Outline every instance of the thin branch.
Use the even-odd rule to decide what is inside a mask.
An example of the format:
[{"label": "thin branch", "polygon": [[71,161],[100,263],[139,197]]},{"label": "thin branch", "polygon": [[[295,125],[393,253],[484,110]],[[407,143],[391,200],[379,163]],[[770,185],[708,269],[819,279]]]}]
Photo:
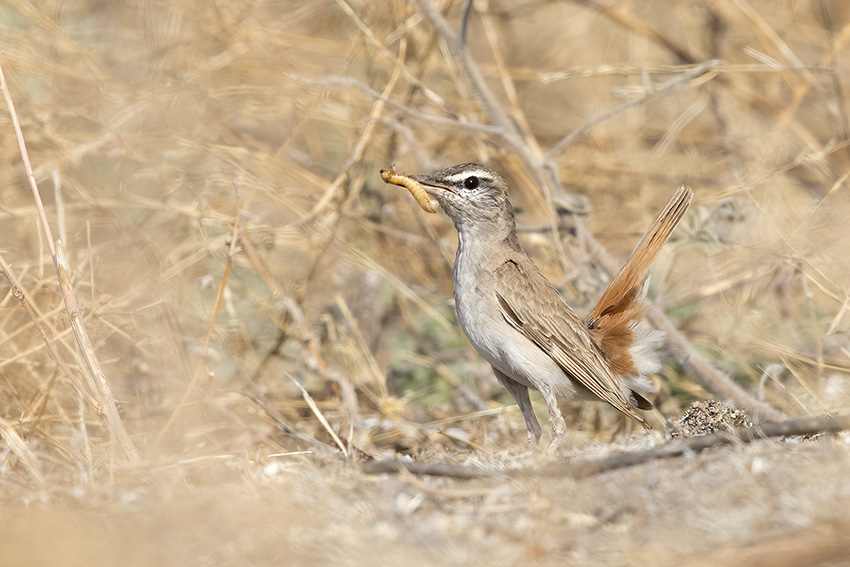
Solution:
[{"label": "thin branch", "polygon": [[[336,0],[337,3],[355,24],[367,40],[370,43],[378,50],[380,54],[393,60],[397,60],[397,54],[388,48],[374,33],[351,6],[344,0]],[[402,65],[400,70],[403,77],[429,100],[435,104],[441,106],[446,104],[445,100],[427,85],[422,82],[420,77],[408,70],[406,65]],[[402,30],[400,32],[396,32],[389,37],[397,36],[406,30]]]},{"label": "thin branch", "polygon": [[599,124],[608,120],[626,111],[666,95],[687,85],[717,67],[722,67],[725,63],[720,60],[711,60],[689,69],[663,83],[658,87],[648,91],[640,98],[623,103],[592,119],[563,138],[552,147],[546,154],[546,159],[552,159],[564,149]]},{"label": "thin branch", "polygon": [[461,24],[461,31],[460,38],[462,46],[466,46],[468,29],[470,21],[470,17],[473,9],[474,0],[467,0],[464,8],[463,13]]},{"label": "thin branch", "polygon": [[713,447],[741,443],[745,444],[768,438],[789,436],[810,435],[821,433],[834,433],[850,429],[850,415],[810,417],[758,424],[751,427],[673,441],[657,447],[637,452],[620,454],[600,460],[581,463],[560,463],[519,474],[533,476],[570,476],[574,478],[582,478],[622,468],[634,466],[659,459],[672,458],[691,453],[697,453]]},{"label": "thin branch", "polygon": [[349,176],[349,171],[352,166],[360,161],[373,136],[376,126],[384,111],[385,103],[382,99],[388,99],[397,83],[406,58],[407,48],[407,38],[402,38],[399,43],[399,53],[392,73],[379,99],[374,104],[367,123],[364,129],[340,172],[322,196],[316,203],[304,222],[308,222],[315,218],[331,201]]},{"label": "thin branch", "polygon": [[738,408],[749,410],[764,418],[774,420],[786,417],[781,412],[752,396],[728,377],[718,371],[703,354],[698,351],[678,329],[659,307],[651,306],[646,313],[646,317],[655,328],[666,333],[666,341],[676,359],[707,389],[718,394]]},{"label": "thin branch", "polygon": [[[420,10],[431,23],[438,35],[442,38],[455,62],[464,70],[464,74],[469,81],[482,109],[492,124],[498,127],[498,134],[504,143],[509,146],[508,150],[518,155],[526,165],[536,188],[541,191],[547,203],[553,203],[553,192],[574,210],[583,210],[583,203],[565,191],[560,182],[555,163],[545,156],[530,131],[524,136],[518,124],[512,118],[489,87],[474,57],[440,12],[436,10],[430,0],[416,0]],[[560,240],[556,240],[555,245],[566,270],[565,252]],[[550,213],[550,224],[554,227],[558,222],[554,213]]]},{"label": "thin branch", "polygon": [[320,87],[349,87],[354,88],[368,95],[405,115],[430,124],[450,128],[458,128],[490,134],[501,134],[501,128],[476,122],[465,121],[441,117],[414,111],[368,86],[361,81],[353,77],[329,75],[317,78],[312,78],[295,75],[288,75],[289,78],[300,83]]},{"label": "thin branch", "polygon": [[387,460],[369,461],[363,463],[362,467],[363,473],[370,474],[398,473],[404,470],[416,475],[438,476],[461,479],[502,477],[508,475],[510,471],[501,471],[493,469],[474,468],[469,466],[444,463],[435,463],[411,461],[398,459],[385,459]]},{"label": "thin branch", "polygon": [[617,6],[598,0],[575,0],[580,4],[587,6],[603,14],[611,20],[631,30],[636,34],[646,37],[675,55],[682,63],[689,64],[695,63],[698,59],[687,50],[669,38],[653,27],[648,22],[621,10]]},{"label": "thin branch", "polygon": [[619,454],[604,459],[574,463],[557,463],[538,468],[518,468],[501,470],[449,464],[408,461],[399,459],[365,462],[361,469],[368,474],[396,473],[402,470],[421,475],[441,476],[462,479],[502,477],[570,477],[578,479],[614,470],[638,465],[659,459],[672,458],[691,453],[697,453],[712,447],[741,443],[751,443],[765,438],[841,432],[850,429],[850,415],[836,416],[825,416],[795,419],[757,424],[752,427],[677,440],[646,450]]},{"label": "thin branch", "polygon": [[[527,164],[539,166],[539,157],[530,152],[528,145],[523,142],[523,138],[517,127],[489,87],[471,53],[451,27],[441,13],[435,8],[430,0],[416,0],[421,13],[429,20],[437,33],[445,42],[453,58],[463,69],[480,101],[481,106],[491,123],[497,127],[498,133],[523,159]],[[540,170],[536,167],[532,169],[536,173]]]}]

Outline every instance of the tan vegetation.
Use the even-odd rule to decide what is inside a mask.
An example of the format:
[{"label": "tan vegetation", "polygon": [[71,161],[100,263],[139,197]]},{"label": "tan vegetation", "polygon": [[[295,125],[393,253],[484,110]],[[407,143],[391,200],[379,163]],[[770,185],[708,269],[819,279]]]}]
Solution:
[{"label": "tan vegetation", "polygon": [[[694,401],[720,395],[752,418],[849,413],[850,406],[849,105],[850,11],[842,0],[477,1],[468,3],[415,1],[123,2],[12,0],[0,6],[0,62],[23,134],[49,229],[45,231],[5,103],[0,114],[0,500],[5,560],[12,564],[395,564],[508,564],[835,565],[850,554],[850,457],[846,433],[792,444],[779,441],[736,446],[578,479],[568,477],[459,480],[364,474],[358,465],[372,457],[408,455],[417,460],[497,469],[538,466],[548,459],[526,450],[523,418],[464,339],[453,315],[451,274],[456,234],[444,214],[426,215],[408,193],[384,184],[378,170],[391,164],[412,175],[471,160],[497,168],[510,183],[524,245],[582,315],[588,312],[646,227],[681,183],[693,187],[696,202],[653,268],[651,320],[671,332],[652,421],[657,433],[647,437],[602,403],[564,407],[571,430],[555,461],[581,460],[664,443],[662,431]],[[67,271],[58,273],[52,256],[64,254]]]}]

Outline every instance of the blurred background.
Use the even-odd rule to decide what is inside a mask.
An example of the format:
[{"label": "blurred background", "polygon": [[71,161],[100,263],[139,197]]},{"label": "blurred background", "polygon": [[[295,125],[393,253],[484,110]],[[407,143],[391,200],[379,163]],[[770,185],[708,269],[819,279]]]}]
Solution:
[{"label": "blurred background", "polygon": [[[75,293],[100,365],[142,466],[242,455],[266,464],[270,454],[342,448],[353,455],[406,453],[422,458],[459,452],[523,450],[525,426],[519,412],[461,333],[453,309],[451,271],[457,236],[445,214],[426,215],[404,189],[383,184],[377,170],[391,165],[413,175],[472,160],[494,167],[508,179],[522,239],[532,257],[580,314],[588,313],[610,279],[586,240],[589,233],[621,264],[679,184],[692,186],[696,202],[653,269],[650,297],[712,364],[754,398],[789,416],[818,415],[850,408],[848,295],[850,218],[847,102],[850,4],[840,0],[727,0],[628,2],[565,0],[438,2],[434,13],[404,1],[122,2],[13,0],[0,5],[0,63],[16,108],[52,233],[65,244]],[[115,433],[82,392],[101,399],[72,334],[6,106],[0,114],[0,252],[36,313],[29,315],[5,278],[0,278],[0,415],[3,475],[13,483],[92,483],[116,473],[126,460]],[[677,418],[692,400],[717,396],[663,348],[655,426]],[[632,425],[603,405],[565,404],[571,431],[569,445],[620,438]],[[68,369],[61,371],[35,326],[36,317]],[[533,398],[544,422],[545,405]]]}]

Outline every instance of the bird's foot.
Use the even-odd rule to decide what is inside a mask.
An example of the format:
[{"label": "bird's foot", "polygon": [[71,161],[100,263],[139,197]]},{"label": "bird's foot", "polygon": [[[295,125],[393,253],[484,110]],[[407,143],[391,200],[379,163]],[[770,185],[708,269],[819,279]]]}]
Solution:
[{"label": "bird's foot", "polygon": [[564,432],[553,431],[553,436],[551,441],[546,451],[546,455],[550,457],[554,455],[562,443],[564,439]]},{"label": "bird's foot", "polygon": [[559,412],[556,414],[550,413],[550,420],[552,427],[552,439],[546,451],[547,456],[553,456],[559,447],[565,439],[566,431],[567,430],[565,421]]}]

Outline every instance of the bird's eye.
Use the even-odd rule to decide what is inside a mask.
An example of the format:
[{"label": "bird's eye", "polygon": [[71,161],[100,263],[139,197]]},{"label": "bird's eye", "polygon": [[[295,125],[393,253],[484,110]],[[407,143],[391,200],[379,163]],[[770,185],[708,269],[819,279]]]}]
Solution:
[{"label": "bird's eye", "polygon": [[476,176],[469,176],[464,181],[464,187],[467,189],[476,189],[479,185],[479,178]]}]

